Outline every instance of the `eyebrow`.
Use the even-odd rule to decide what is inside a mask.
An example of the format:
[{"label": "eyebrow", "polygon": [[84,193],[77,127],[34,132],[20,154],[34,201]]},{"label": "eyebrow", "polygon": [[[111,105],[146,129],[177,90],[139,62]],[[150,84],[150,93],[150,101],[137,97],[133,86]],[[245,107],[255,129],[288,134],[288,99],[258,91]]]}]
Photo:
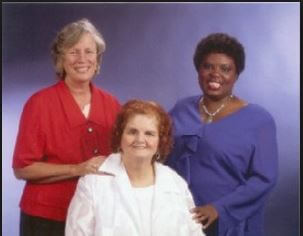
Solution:
[{"label": "eyebrow", "polygon": [[[125,127],[125,130],[139,130],[137,128],[130,126],[129,127]],[[146,130],[143,132],[147,132],[156,133],[159,131],[157,130]]]}]

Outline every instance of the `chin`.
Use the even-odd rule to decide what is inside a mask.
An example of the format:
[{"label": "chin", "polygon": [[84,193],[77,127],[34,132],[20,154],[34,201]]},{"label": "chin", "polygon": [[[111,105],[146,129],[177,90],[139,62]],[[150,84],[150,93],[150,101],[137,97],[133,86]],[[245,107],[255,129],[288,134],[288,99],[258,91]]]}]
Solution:
[{"label": "chin", "polygon": [[79,82],[90,82],[92,80],[93,76],[88,77],[90,76],[86,76],[84,77],[80,77],[74,78]]}]

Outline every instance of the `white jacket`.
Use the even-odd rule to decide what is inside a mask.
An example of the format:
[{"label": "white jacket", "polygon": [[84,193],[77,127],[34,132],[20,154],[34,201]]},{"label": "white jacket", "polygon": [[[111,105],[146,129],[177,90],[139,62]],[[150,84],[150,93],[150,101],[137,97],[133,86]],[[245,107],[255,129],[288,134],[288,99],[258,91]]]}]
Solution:
[{"label": "white jacket", "polygon": [[[65,231],[65,236],[145,236],[141,234],[142,226],[141,220],[128,176],[122,163],[120,154],[111,154],[99,169],[103,171],[114,175],[87,175],[79,179],[78,185],[74,196],[69,206]],[[193,199],[185,181],[174,171],[168,167],[156,162],[155,167],[156,177],[154,199],[152,210],[151,229],[152,227],[152,236],[203,236],[202,228],[200,224],[195,223],[192,219],[192,215],[189,211],[194,205]]]}]

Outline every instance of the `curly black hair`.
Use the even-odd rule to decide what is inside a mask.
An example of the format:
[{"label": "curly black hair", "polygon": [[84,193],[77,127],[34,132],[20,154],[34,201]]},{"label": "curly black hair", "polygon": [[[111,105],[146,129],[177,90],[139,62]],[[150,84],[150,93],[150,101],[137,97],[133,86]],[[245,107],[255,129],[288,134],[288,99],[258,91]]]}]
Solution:
[{"label": "curly black hair", "polygon": [[244,69],[245,65],[245,54],[243,45],[235,38],[228,35],[224,33],[213,33],[201,39],[196,48],[193,59],[196,70],[198,71],[206,56],[212,53],[221,53],[225,54],[233,59],[235,64],[238,76]]}]

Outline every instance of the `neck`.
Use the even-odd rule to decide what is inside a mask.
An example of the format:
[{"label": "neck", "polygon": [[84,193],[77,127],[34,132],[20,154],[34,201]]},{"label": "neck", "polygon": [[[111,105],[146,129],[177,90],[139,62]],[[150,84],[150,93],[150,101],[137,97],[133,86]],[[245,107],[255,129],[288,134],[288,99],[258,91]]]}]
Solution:
[{"label": "neck", "polygon": [[82,83],[76,82],[67,78],[64,81],[65,83],[68,87],[72,94],[78,96],[76,95],[81,95],[85,94],[90,93],[90,86],[89,82]]},{"label": "neck", "polygon": [[133,187],[146,187],[154,184],[155,177],[154,172],[154,165],[149,162],[132,161],[127,161],[128,159],[126,160],[122,158],[123,162],[129,178],[131,183]]},{"label": "neck", "polygon": [[231,94],[221,98],[214,98],[206,96],[203,96],[202,99],[203,99],[202,102],[206,107],[209,112],[214,112],[223,105],[224,105],[234,96]]}]

